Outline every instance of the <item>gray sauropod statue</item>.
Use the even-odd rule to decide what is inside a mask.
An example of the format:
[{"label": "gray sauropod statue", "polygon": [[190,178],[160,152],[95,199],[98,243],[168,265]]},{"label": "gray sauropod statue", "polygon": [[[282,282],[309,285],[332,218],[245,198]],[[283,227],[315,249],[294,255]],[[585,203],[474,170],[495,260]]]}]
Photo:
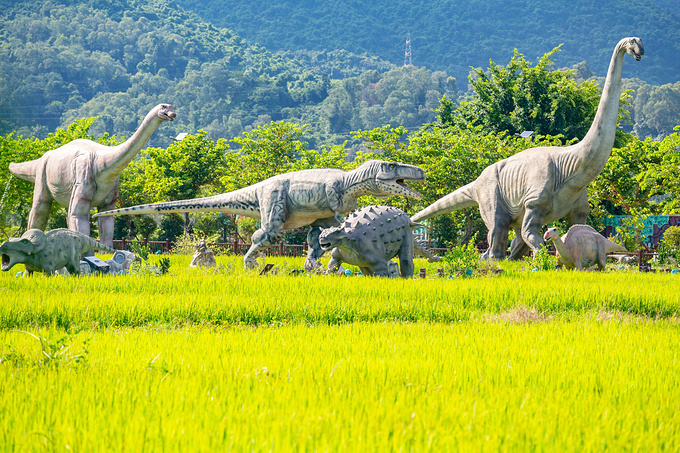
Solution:
[{"label": "gray sauropod statue", "polygon": [[350,214],[342,225],[322,230],[319,241],[323,250],[332,250],[328,270],[332,272],[337,271],[340,265],[344,262],[358,266],[364,275],[389,276],[388,262],[398,255],[401,276],[405,278],[413,276],[414,267],[413,258],[414,252],[427,258],[431,262],[439,261],[439,257],[434,256],[429,250],[414,240],[413,229],[422,226],[411,221],[406,213],[397,208],[386,206],[369,206]]},{"label": "gray sauropod statue", "polygon": [[357,206],[357,199],[365,194],[384,197],[401,195],[420,199],[420,194],[406,185],[405,181],[424,181],[424,172],[416,166],[379,160],[372,160],[349,172],[338,169],[310,169],[281,174],[236,191],[209,197],[142,205],[97,213],[94,217],[124,214],[153,214],[175,212],[227,212],[261,220],[261,227],[252,235],[252,244],[244,258],[245,266],[250,267],[255,266],[257,253],[279,241],[285,230],[311,225],[307,240],[309,249],[305,264],[307,271],[320,266],[318,260],[324,252],[319,245],[318,238],[322,227],[331,227],[340,224],[340,215],[353,211]]},{"label": "gray sauropod statue", "polygon": [[574,269],[581,270],[596,264],[600,270],[604,270],[608,253],[619,251],[626,251],[625,247],[606,238],[589,225],[574,225],[560,238],[557,228],[549,228],[544,235],[544,240],[552,240],[556,248],[558,259],[558,263],[568,269]]},{"label": "gray sauropod statue", "polygon": [[492,259],[505,259],[509,229],[513,227],[516,236],[511,245],[510,259],[516,259],[542,247],[541,226],[565,217],[571,225],[584,223],[589,212],[586,188],[602,171],[611,153],[614,144],[620,95],[622,90],[622,65],[625,52],[638,61],[645,52],[640,38],[630,37],[621,40],[614,49],[599,105],[593,122],[586,136],[579,143],[564,147],[540,147],[529,149],[495,163],[486,168],[476,180],[445,196],[412,217],[416,222],[467,207],[478,206],[481,216],[487,227],[489,248],[482,257]]},{"label": "gray sauropod statue", "polygon": [[[158,126],[166,120],[172,121],[176,115],[171,105],[161,104],[153,108],[146,116],[137,131],[125,142],[116,146],[107,146],[85,139],[74,140],[56,149],[48,151],[38,159],[20,163],[11,163],[8,170],[17,177],[35,183],[32,207],[29,214],[28,229],[45,229],[53,201],[68,209],[67,220],[68,228],[89,236],[90,232],[89,214],[92,206],[104,210],[114,208],[118,197],[119,175],[138,153]],[[113,219],[103,217],[99,222],[99,233],[101,242],[109,247],[113,246]]]},{"label": "gray sauropod statue", "polygon": [[62,228],[51,230],[46,233],[38,229],[30,229],[19,238],[11,238],[0,245],[1,271],[7,271],[17,264],[24,263],[29,273],[36,271],[42,271],[50,275],[65,266],[70,274],[80,274],[80,262],[82,254],[90,250],[104,250],[110,252],[116,251],[81,233]]}]

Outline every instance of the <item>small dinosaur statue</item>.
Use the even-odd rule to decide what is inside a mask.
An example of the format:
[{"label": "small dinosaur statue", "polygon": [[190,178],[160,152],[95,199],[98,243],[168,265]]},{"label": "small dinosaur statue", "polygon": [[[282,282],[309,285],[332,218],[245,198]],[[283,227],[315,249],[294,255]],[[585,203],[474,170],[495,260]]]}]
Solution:
[{"label": "small dinosaur statue", "polygon": [[9,271],[15,264],[24,263],[29,273],[36,271],[42,271],[48,274],[53,274],[56,270],[66,267],[70,274],[80,274],[80,262],[82,254],[90,250],[103,250],[111,252],[116,251],[81,233],[62,228],[52,230],[46,233],[37,229],[29,229],[19,238],[12,238],[0,244],[1,266],[1,271]]},{"label": "small dinosaur statue", "polygon": [[[90,235],[89,213],[93,206],[103,210],[114,208],[118,197],[119,175],[138,153],[158,126],[166,120],[172,121],[176,115],[171,105],[161,104],[153,108],[146,116],[137,131],[125,142],[117,146],[110,147],[85,139],[74,140],[56,149],[48,151],[36,160],[19,163],[11,163],[8,170],[17,177],[35,183],[33,201],[28,220],[28,228],[45,230],[53,201],[68,209],[67,222],[69,229]],[[104,218],[99,220],[99,235],[102,243],[110,247],[113,245],[113,219]]]},{"label": "small dinosaur statue", "polygon": [[330,227],[340,224],[340,215],[353,211],[357,206],[357,199],[365,194],[383,197],[402,195],[420,199],[420,194],[406,185],[405,180],[424,181],[424,172],[416,166],[379,160],[371,160],[349,172],[338,169],[310,169],[281,174],[236,191],[209,197],[142,205],[97,213],[94,217],[124,214],[153,214],[175,212],[226,212],[261,219],[261,227],[252,235],[252,244],[244,258],[245,266],[250,267],[255,266],[257,253],[280,240],[285,230],[307,226],[312,227],[307,237],[309,248],[304,269],[311,270],[319,266],[318,260],[324,252],[319,245],[319,235],[322,227]]},{"label": "small dinosaur statue", "polygon": [[582,270],[591,266],[597,264],[600,270],[604,270],[607,254],[616,251],[626,251],[625,247],[609,240],[597,232],[595,229],[588,225],[574,225],[560,238],[557,228],[549,228],[544,235],[544,240],[552,240],[556,248],[558,259],[558,263],[568,269],[573,269]]},{"label": "small dinosaur statue", "polygon": [[321,248],[326,251],[332,249],[328,272],[335,272],[343,262],[359,266],[363,275],[389,276],[388,263],[394,256],[399,256],[401,277],[407,278],[412,276],[414,269],[413,258],[414,252],[427,258],[430,263],[440,260],[414,239],[412,230],[421,226],[412,222],[406,213],[397,208],[386,206],[369,206],[350,214],[342,225],[323,230],[319,238]]},{"label": "small dinosaur statue", "polygon": [[530,252],[539,250],[543,243],[541,236],[541,225],[566,217],[571,225],[585,223],[589,210],[586,188],[602,171],[611,153],[615,139],[619,101],[622,88],[622,63],[625,52],[639,61],[644,52],[642,41],[638,37],[623,38],[614,49],[599,105],[593,122],[586,136],[579,143],[564,147],[540,147],[528,149],[488,166],[476,180],[446,195],[412,217],[416,222],[467,207],[478,206],[482,218],[488,229],[489,248],[482,258],[505,259],[509,229],[513,228],[516,236],[511,245],[510,259],[517,259]]},{"label": "small dinosaur statue", "polygon": [[212,267],[216,265],[216,261],[213,252],[208,247],[204,238],[197,243],[195,245],[196,250],[192,257],[189,267]]}]

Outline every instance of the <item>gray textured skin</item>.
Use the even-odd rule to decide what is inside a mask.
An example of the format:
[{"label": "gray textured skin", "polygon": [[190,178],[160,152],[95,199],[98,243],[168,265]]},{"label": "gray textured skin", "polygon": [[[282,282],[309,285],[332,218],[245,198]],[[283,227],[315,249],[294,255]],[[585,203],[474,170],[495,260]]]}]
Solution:
[{"label": "gray textured skin", "polygon": [[634,37],[622,39],[614,49],[602,95],[595,118],[585,138],[577,144],[564,147],[540,147],[529,149],[488,166],[475,181],[458,189],[442,198],[412,217],[412,221],[419,221],[467,207],[479,206],[480,214],[488,229],[489,250],[482,257],[492,259],[505,259],[509,229],[513,228],[517,237],[512,241],[510,259],[517,259],[530,252],[539,250],[543,243],[541,236],[541,226],[565,217],[571,225],[584,223],[589,212],[586,188],[602,171],[614,145],[621,84],[623,56],[627,53],[639,61],[644,52],[641,40]]},{"label": "gray textured skin", "polygon": [[190,267],[212,267],[216,265],[216,261],[213,252],[208,248],[205,240],[204,239],[195,244],[196,250],[193,255],[190,263]]},{"label": "gray textured skin", "polygon": [[130,269],[131,265],[134,261],[140,261],[142,260],[130,251],[118,250],[114,254],[111,258],[104,262],[109,265],[109,274],[118,275],[121,271],[126,272]]},{"label": "gray textured skin", "polygon": [[558,259],[558,263],[568,269],[573,269],[582,270],[596,264],[600,270],[604,270],[608,253],[619,251],[626,251],[625,247],[611,241],[600,234],[594,229],[588,225],[574,225],[560,238],[557,228],[549,228],[544,235],[544,239],[550,240],[554,243],[557,253]]},{"label": "gray textured skin", "polygon": [[397,208],[386,206],[368,206],[350,215],[342,225],[323,230],[319,238],[321,248],[326,251],[332,249],[328,270],[335,273],[343,262],[359,266],[363,275],[389,276],[388,267],[388,261],[399,255],[401,277],[412,277],[414,269],[413,258],[414,251],[427,258],[431,262],[440,260],[415,241],[411,230],[421,226],[412,222],[406,213]]},{"label": "gray textured skin", "polygon": [[143,205],[97,213],[94,217],[124,214],[154,214],[174,212],[227,212],[261,220],[261,228],[252,235],[252,245],[244,257],[245,266],[250,267],[255,266],[257,253],[280,240],[285,230],[307,226],[312,226],[307,238],[309,249],[304,268],[311,270],[319,266],[318,260],[324,252],[319,245],[318,238],[322,227],[331,227],[340,224],[340,215],[353,211],[357,206],[357,199],[365,194],[383,197],[402,195],[417,198],[422,196],[404,184],[404,180],[424,181],[424,172],[415,166],[378,160],[372,160],[349,172],[337,169],[312,169],[281,174],[258,183],[235,191],[210,197]]},{"label": "gray textured skin", "polygon": [[[38,159],[26,162],[9,164],[9,171],[17,177],[35,183],[33,201],[28,221],[28,229],[45,229],[53,201],[68,209],[67,222],[69,229],[90,235],[89,217],[92,206],[104,210],[114,208],[118,197],[119,175],[141,149],[158,126],[165,120],[173,120],[176,115],[171,105],[161,104],[152,109],[146,116],[137,131],[121,145],[110,147],[85,139],[74,140],[56,149],[48,151]],[[113,231],[114,227],[112,218],[101,218],[99,222],[99,233],[101,242],[109,247],[113,246]]]},{"label": "gray textured skin", "polygon": [[70,274],[79,274],[81,255],[90,250],[103,250],[111,252],[116,251],[81,233],[61,228],[63,229],[55,229],[45,233],[37,229],[30,229],[19,238],[11,238],[0,245],[1,265],[1,271],[7,271],[17,264],[24,263],[28,272],[41,271],[52,275],[56,270],[66,267]]}]

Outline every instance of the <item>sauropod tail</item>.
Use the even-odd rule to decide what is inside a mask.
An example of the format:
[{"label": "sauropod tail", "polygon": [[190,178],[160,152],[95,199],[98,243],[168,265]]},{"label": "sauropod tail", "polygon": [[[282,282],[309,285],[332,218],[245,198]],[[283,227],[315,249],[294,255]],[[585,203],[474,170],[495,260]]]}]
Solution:
[{"label": "sauropod tail", "polygon": [[627,251],[627,249],[623,246],[619,244],[609,240],[607,240],[608,242],[606,246],[606,253],[609,253],[619,251]]},{"label": "sauropod tail", "polygon": [[418,240],[414,240],[414,254],[422,257],[427,259],[427,261],[431,263],[440,261],[440,257],[436,255],[430,250],[424,242]]},{"label": "sauropod tail", "polygon": [[441,198],[426,208],[414,215],[411,219],[414,222],[416,222],[455,211],[456,210],[468,207],[477,206],[477,202],[474,198],[472,189],[474,183],[470,183]]},{"label": "sauropod tail", "polygon": [[21,179],[29,181],[35,183],[36,173],[36,160],[18,163],[9,163],[9,171],[15,176]]},{"label": "sauropod tail", "polygon": [[92,240],[93,243],[91,249],[106,251],[113,253],[117,252],[116,251],[116,250],[105,245],[93,239]]}]

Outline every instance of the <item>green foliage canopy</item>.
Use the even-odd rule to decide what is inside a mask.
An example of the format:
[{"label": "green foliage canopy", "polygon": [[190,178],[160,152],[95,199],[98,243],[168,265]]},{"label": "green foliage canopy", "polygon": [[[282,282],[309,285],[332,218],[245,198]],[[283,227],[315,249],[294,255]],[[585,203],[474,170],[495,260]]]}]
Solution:
[{"label": "green foliage canopy", "polygon": [[584,137],[595,115],[600,97],[600,91],[593,81],[585,81],[578,84],[574,81],[574,71],[552,70],[552,57],[562,46],[558,46],[541,57],[534,67],[516,50],[507,65],[501,66],[490,60],[489,70],[475,69],[469,78],[474,92],[474,100],[462,103],[451,122],[461,125],[481,126],[485,132],[497,132],[506,131],[511,134],[518,134],[524,131],[533,131],[542,135],[562,135],[568,139]]}]

